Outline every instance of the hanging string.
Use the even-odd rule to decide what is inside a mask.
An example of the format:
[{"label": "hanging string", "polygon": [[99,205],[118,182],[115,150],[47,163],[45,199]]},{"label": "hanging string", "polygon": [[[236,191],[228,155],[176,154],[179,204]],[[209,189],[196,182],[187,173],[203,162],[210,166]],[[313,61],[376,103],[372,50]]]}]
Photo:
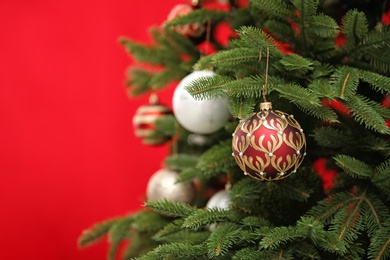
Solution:
[{"label": "hanging string", "polygon": [[171,155],[177,155],[178,153],[178,143],[181,135],[180,128],[179,124],[176,119],[175,121],[174,127],[175,129],[175,134],[172,139],[171,148]]},{"label": "hanging string", "polygon": [[211,31],[211,19],[209,18],[207,19],[206,30],[206,38],[205,43],[206,41],[204,52],[201,52],[201,57],[203,57],[205,53],[206,54],[207,54],[209,50],[210,39]]},{"label": "hanging string", "polygon": [[[267,90],[268,84],[268,77],[269,61],[269,48],[267,47],[266,64],[265,78],[265,82],[263,86],[262,87],[262,95],[264,102],[267,102],[266,97]],[[260,50],[259,57],[259,61],[261,58],[261,53],[262,53]]]}]

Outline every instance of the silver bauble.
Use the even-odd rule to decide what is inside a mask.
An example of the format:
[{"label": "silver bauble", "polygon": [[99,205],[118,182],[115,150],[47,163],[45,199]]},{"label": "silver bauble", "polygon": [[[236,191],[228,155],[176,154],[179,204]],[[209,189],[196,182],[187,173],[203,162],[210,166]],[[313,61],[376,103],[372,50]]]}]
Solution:
[{"label": "silver bauble", "polygon": [[[227,210],[229,207],[231,203],[231,197],[230,192],[229,192],[225,190],[221,190],[213,195],[209,200],[206,205],[206,208],[216,208],[224,210]],[[215,230],[216,226],[216,224],[214,223],[209,226],[209,231],[213,232]]]},{"label": "silver bauble", "polygon": [[221,190],[213,195],[209,200],[206,205],[206,208],[211,208],[228,209],[230,205],[231,201],[231,197],[229,192],[225,190]]},{"label": "silver bauble", "polygon": [[161,169],[154,173],[151,177],[147,185],[147,191],[146,193],[147,197],[147,201],[151,201],[165,199],[173,201],[191,204],[194,202],[195,196],[195,190],[194,186],[190,183],[176,183],[178,175],[178,173],[174,171],[167,169]]}]

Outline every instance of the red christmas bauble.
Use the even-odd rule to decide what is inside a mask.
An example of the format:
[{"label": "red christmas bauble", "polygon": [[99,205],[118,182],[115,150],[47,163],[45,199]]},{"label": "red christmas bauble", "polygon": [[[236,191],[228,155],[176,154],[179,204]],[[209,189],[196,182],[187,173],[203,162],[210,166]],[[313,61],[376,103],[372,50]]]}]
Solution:
[{"label": "red christmas bauble", "polygon": [[156,120],[164,116],[172,114],[172,111],[166,106],[159,104],[157,96],[152,95],[150,99],[150,104],[142,106],[137,109],[133,118],[133,124],[135,135],[141,139],[144,144],[151,145],[157,145],[162,144],[170,140],[170,136],[163,135],[156,132]]},{"label": "red christmas bauble", "polygon": [[[173,27],[175,31],[185,36],[195,37],[199,37],[200,36],[206,31],[206,27],[205,24],[201,23],[194,23],[192,24],[177,25],[173,26]],[[168,21],[170,21],[180,16],[184,16],[193,11],[194,7],[188,4],[178,4],[172,9],[168,15],[167,20]]]},{"label": "red christmas bauble", "polygon": [[271,103],[267,102],[261,104],[260,112],[251,114],[246,120],[242,120],[237,127],[233,135],[232,145],[233,155],[237,163],[244,173],[256,179],[263,180],[279,180],[285,178],[296,171],[304,159],[306,148],[306,140],[302,129],[299,124],[292,116],[280,111],[273,111]]}]

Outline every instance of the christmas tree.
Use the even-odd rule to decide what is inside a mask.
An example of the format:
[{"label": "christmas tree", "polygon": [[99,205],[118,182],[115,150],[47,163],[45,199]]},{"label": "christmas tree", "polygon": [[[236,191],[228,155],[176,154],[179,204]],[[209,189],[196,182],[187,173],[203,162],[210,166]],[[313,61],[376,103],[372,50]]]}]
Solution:
[{"label": "christmas tree", "polygon": [[[120,245],[127,243],[122,259],[390,259],[390,127],[390,26],[390,10],[388,1],[270,0],[200,0],[175,6],[163,26],[151,29],[153,44],[144,44],[122,37],[119,41],[137,62],[129,69],[127,85],[131,95],[151,95],[151,103],[142,107],[134,117],[135,132],[148,146],[170,141],[171,153],[160,170],[153,175],[147,186],[145,208],[137,213],[107,220],[94,225],[80,236],[79,245],[90,245],[107,234],[110,245],[108,259],[115,259]],[[173,97],[173,113],[155,99],[159,91],[173,82],[179,82]]]}]

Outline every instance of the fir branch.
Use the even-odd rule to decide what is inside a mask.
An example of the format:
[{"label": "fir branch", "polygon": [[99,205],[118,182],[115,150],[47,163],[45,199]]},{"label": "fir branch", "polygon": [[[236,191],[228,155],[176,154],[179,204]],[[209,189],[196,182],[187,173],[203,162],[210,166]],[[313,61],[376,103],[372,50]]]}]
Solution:
[{"label": "fir branch", "polygon": [[[352,55],[355,59],[360,61],[364,58],[365,61],[369,60],[370,65],[363,63],[367,70],[371,70],[378,71],[383,73],[388,74],[390,70],[390,55],[388,51],[390,44],[390,30],[385,27],[383,29],[370,31],[370,33],[364,38],[361,41],[353,50]],[[353,61],[358,65],[360,63]]]},{"label": "fir branch", "polygon": [[390,164],[390,159],[387,159],[387,160],[383,162],[375,168],[374,173],[375,173],[373,179],[372,178],[373,183],[378,189],[384,193],[388,201],[390,198],[390,184],[389,180]]},{"label": "fir branch", "polygon": [[346,39],[346,48],[350,49],[358,44],[362,38],[366,36],[368,32],[368,22],[366,17],[364,13],[360,12],[355,9],[351,10],[349,10],[343,17],[342,19],[341,32],[345,35]]},{"label": "fir branch", "polygon": [[305,74],[309,71],[313,70],[313,63],[307,59],[306,59],[299,55],[295,54],[291,54],[289,55],[285,55],[280,61],[280,62],[284,67],[287,71],[292,71],[296,73]]},{"label": "fir branch", "polygon": [[390,73],[390,54],[388,51],[389,47],[385,47],[383,48],[378,48],[364,53],[364,57],[369,60],[369,65],[371,66],[372,70],[386,74]]},{"label": "fir branch", "polygon": [[[379,91],[384,94],[390,92],[390,77],[384,76],[377,73],[366,71],[360,71],[359,74],[360,79],[365,82],[369,83],[369,84],[374,90]],[[390,42],[390,37],[389,40]]]},{"label": "fir branch", "polygon": [[299,13],[300,19],[304,22],[301,23],[304,23],[312,17],[315,16],[318,8],[318,0],[291,0],[292,4],[294,5],[296,9]]},{"label": "fir branch", "polygon": [[154,71],[149,71],[145,69],[137,67],[130,67],[132,68],[128,69],[127,74],[128,79],[126,83],[127,88],[128,87],[129,91],[128,93],[132,96],[139,96],[146,93],[146,92],[150,90],[150,80],[156,72]]},{"label": "fir branch", "polygon": [[388,218],[381,229],[376,230],[372,237],[368,253],[368,259],[383,260],[388,259],[390,256],[390,221]]},{"label": "fir branch", "polygon": [[192,214],[197,210],[196,207],[193,207],[189,205],[183,203],[166,200],[164,199],[165,200],[151,201],[145,203],[145,206],[154,210],[154,211],[167,216],[178,217],[186,217]]},{"label": "fir branch", "polygon": [[276,59],[282,57],[283,55],[274,43],[275,43],[275,39],[271,36],[263,31],[255,27],[251,26],[243,26],[237,31],[240,36],[240,40],[236,42],[240,47],[249,48],[259,51],[257,57],[259,57],[260,51],[264,51],[269,50],[269,56]]},{"label": "fir branch", "polygon": [[389,210],[388,209],[384,203],[376,195],[372,193],[368,193],[365,199],[364,204],[362,207],[363,219],[364,219],[365,227],[369,236],[372,236],[375,231],[383,226],[383,222],[390,218]]},{"label": "fir branch", "polygon": [[296,228],[296,232],[303,237],[307,237],[308,238],[316,245],[321,244],[325,241],[327,237],[327,233],[324,229],[324,225],[320,222],[312,217],[302,217],[301,219],[297,221]]},{"label": "fir branch", "polygon": [[158,240],[159,241],[167,243],[177,243],[179,242],[194,245],[198,245],[203,243],[208,239],[210,235],[210,231],[195,231],[197,232],[187,230],[183,230],[178,232],[177,232],[166,235],[162,237],[159,237]]},{"label": "fir branch", "polygon": [[348,99],[354,96],[356,93],[359,82],[359,72],[357,69],[350,67],[344,66],[342,67],[337,69],[334,74],[333,73],[330,80],[330,84],[339,91],[339,97],[342,99]]},{"label": "fir branch", "polygon": [[250,228],[251,229],[255,229],[273,226],[272,225],[267,219],[261,217],[255,216],[250,216],[245,218],[244,218],[241,223],[245,226]]},{"label": "fir branch", "polygon": [[355,178],[368,178],[372,176],[373,171],[371,167],[363,162],[358,160],[358,159],[345,155],[338,155],[332,158],[336,161],[336,164],[340,167],[347,173],[351,176]]},{"label": "fir branch", "polygon": [[294,35],[295,33],[290,24],[285,21],[281,21],[274,19],[270,20],[266,20],[264,23],[264,27],[268,29],[275,38],[283,42],[288,42],[293,40],[295,36]]},{"label": "fir branch", "polygon": [[329,16],[323,14],[319,14],[308,18],[308,24],[309,22],[308,32],[315,35],[316,35],[323,38],[329,38],[334,39],[338,33],[339,31],[339,27],[337,23],[334,19]]},{"label": "fir branch", "polygon": [[338,238],[338,234],[337,234],[334,232],[328,231],[327,234],[327,236],[324,242],[320,244],[320,248],[325,250],[326,251],[336,254],[340,257],[340,256],[345,255],[348,250],[347,246],[349,246],[343,240],[339,240]]},{"label": "fir branch", "polygon": [[168,223],[168,219],[163,217],[159,214],[155,212],[151,211],[141,211],[136,215],[134,216],[134,220],[132,224],[131,222],[131,227],[136,230],[140,232],[152,232],[157,231]]},{"label": "fir branch", "polygon": [[[205,249],[203,245],[193,245],[186,243],[168,243],[170,244],[166,244],[158,246],[154,251],[159,258],[157,259],[181,259],[185,260],[186,259],[191,260],[195,258],[193,257],[200,257],[205,255]],[[140,258],[140,260],[145,260],[149,258],[147,258]]]},{"label": "fir branch", "polygon": [[270,230],[260,242],[260,246],[265,249],[276,249],[282,245],[288,243],[286,242],[294,241],[298,238],[299,238],[303,237],[299,234],[298,234],[295,228],[290,226],[284,226],[280,227],[276,227]]},{"label": "fir branch", "polygon": [[168,156],[165,160],[163,164],[173,170],[177,170],[181,171],[186,169],[189,168],[195,167],[198,162],[199,158],[199,157],[194,155],[181,153],[179,154],[175,154]]},{"label": "fir branch", "polygon": [[313,188],[312,187],[308,187],[306,183],[302,182],[301,179],[295,178],[289,178],[288,181],[287,181],[280,183],[280,188],[284,189],[282,194],[281,192],[281,197],[287,200],[294,200],[298,201],[307,202],[308,199],[313,192]]},{"label": "fir branch", "polygon": [[300,25],[300,33],[299,35],[302,42],[304,52],[306,52],[308,48],[307,39],[307,35],[308,37],[306,30],[307,25],[311,17],[315,15],[318,8],[318,0],[292,0],[291,2],[295,7],[298,12],[299,13],[295,16],[291,16],[297,19],[294,20],[297,20]]},{"label": "fir branch", "polygon": [[236,167],[236,163],[234,159],[231,155],[232,148],[231,147],[231,139],[228,139],[212,147],[202,154],[196,167],[201,171],[203,176],[211,177],[222,172],[224,172],[232,168]]},{"label": "fir branch", "polygon": [[[183,78],[183,77],[187,75],[188,71],[179,69],[176,65],[176,67],[174,70],[168,67],[157,72],[152,75],[148,83],[153,90],[160,90],[167,86],[167,85],[173,81],[179,80]],[[179,63],[175,62],[174,62],[175,65]],[[169,66],[169,63],[164,65]]]},{"label": "fir branch", "polygon": [[137,257],[150,251],[157,247],[159,245],[156,241],[151,238],[152,234],[150,233],[131,233],[131,241],[127,247],[122,257],[122,259],[134,259],[134,257]]},{"label": "fir branch", "polygon": [[164,241],[163,239],[164,237],[181,231],[182,229],[181,227],[184,222],[184,219],[180,218],[181,219],[176,219],[166,225],[156,233],[152,238],[158,241]]},{"label": "fir branch", "polygon": [[[313,79],[317,79],[326,77],[330,75],[335,72],[335,68],[333,65],[325,63],[321,63],[317,61],[314,61],[313,63],[314,69],[311,76]],[[325,79],[324,80],[319,82],[324,82],[325,85]],[[311,84],[315,84],[315,81],[311,83]],[[332,92],[335,90],[331,89]],[[329,85],[327,82],[326,84]],[[326,95],[323,96],[326,97]]]},{"label": "fir branch", "polygon": [[207,99],[211,99],[219,97],[225,97],[225,93],[224,88],[226,84],[233,80],[232,78],[215,74],[211,78],[210,76],[202,77],[196,79],[190,82],[187,87],[187,91],[196,99],[200,99],[202,100]]},{"label": "fir branch", "polygon": [[299,85],[290,84],[288,85],[278,86],[275,88],[280,94],[280,96],[285,98],[296,105],[304,112],[310,115],[325,121],[330,122],[337,122],[336,116],[335,112],[328,108],[322,106],[319,97],[315,94],[299,86]]},{"label": "fir branch", "polygon": [[335,148],[339,149],[343,148],[347,146],[352,146],[355,144],[355,140],[351,135],[344,131],[340,129],[329,127],[324,126],[322,127],[316,128],[313,133],[314,138],[317,143],[321,146],[327,147],[330,148]]},{"label": "fir branch", "polygon": [[175,125],[176,121],[175,117],[173,115],[169,114],[165,114],[157,119],[155,122],[155,132],[158,133],[160,138],[164,137],[167,138],[171,137],[175,135],[177,130]]},{"label": "fir branch", "polygon": [[81,235],[78,239],[78,245],[81,247],[87,246],[95,242],[100,239],[108,233],[110,229],[116,222],[120,220],[119,218],[115,218],[113,219],[109,219],[103,222],[98,223],[94,225],[88,229],[84,230]]},{"label": "fir branch", "polygon": [[315,219],[321,221],[325,224],[329,224],[332,220],[335,213],[336,213],[341,209],[347,206],[357,200],[356,196],[351,193],[340,192],[330,196],[323,200],[318,202],[317,205],[311,208],[306,215],[315,217]]},{"label": "fir branch", "polygon": [[349,107],[354,119],[358,123],[365,124],[366,128],[376,131],[382,134],[389,134],[390,132],[389,128],[387,127],[384,119],[381,114],[383,110],[382,106],[374,101],[368,99],[368,98],[358,95],[357,95],[346,101],[347,108]]},{"label": "fir branch", "polygon": [[177,177],[176,181],[179,183],[184,182],[191,182],[195,179],[197,178],[201,178],[199,175],[199,169],[195,168],[188,168],[180,172],[180,173]]},{"label": "fir branch", "polygon": [[239,221],[239,216],[234,212],[223,209],[217,208],[208,208],[203,210],[199,209],[185,219],[185,221],[182,226],[184,228],[189,228],[194,230],[198,230],[202,226],[225,221]]},{"label": "fir branch", "polygon": [[285,2],[286,1],[278,0],[251,0],[251,2],[254,7],[262,12],[272,19],[276,19],[284,21],[287,17],[289,17],[293,16],[293,12]]},{"label": "fir branch", "polygon": [[193,70],[212,70],[213,68],[212,64],[214,56],[215,55],[221,52],[221,51],[214,54],[211,54],[206,56],[200,57],[193,66]]},{"label": "fir branch", "polygon": [[332,85],[329,85],[329,83],[327,80],[323,79],[316,79],[318,80],[314,80],[308,85],[308,89],[317,95],[317,96],[329,99],[334,99],[338,95],[336,87]]},{"label": "fir branch", "polygon": [[[229,97],[249,99],[253,99],[262,97],[262,89],[265,83],[265,75],[256,75],[254,76],[244,77],[227,83],[224,88]],[[278,85],[283,84],[282,80],[276,77],[268,76],[267,92],[269,93],[277,87]]]},{"label": "fir branch", "polygon": [[349,244],[356,240],[361,231],[364,229],[364,224],[362,216],[362,205],[366,198],[367,190],[365,190],[360,194],[354,195],[354,202],[347,205],[347,207],[344,207],[335,214],[334,218],[331,223],[330,230],[331,230],[337,233],[338,239],[340,241],[344,241]]},{"label": "fir branch", "polygon": [[254,112],[256,103],[256,99],[252,98],[246,98],[240,97],[238,98],[234,97],[230,97],[229,100],[229,110],[232,116],[235,118],[243,119],[248,117]]},{"label": "fir branch", "polygon": [[382,138],[372,135],[367,135],[361,140],[361,144],[360,147],[365,150],[378,153],[383,156],[386,157],[390,155],[390,142],[384,138]]},{"label": "fir branch", "polygon": [[199,56],[200,55],[199,50],[195,44],[191,41],[191,39],[181,34],[176,32],[175,30],[167,29],[168,30],[164,30],[164,34],[169,40],[168,44],[172,47],[170,48],[175,49],[180,51],[180,53],[185,53],[189,55],[191,58],[196,60]]},{"label": "fir branch", "polygon": [[238,207],[242,207],[247,201],[247,203],[255,199],[257,199],[259,194],[265,190],[265,185],[262,183],[251,178],[244,178],[233,186],[231,190],[231,196],[236,205]]},{"label": "fir branch", "polygon": [[130,227],[133,223],[134,219],[133,217],[128,217],[120,220],[115,223],[111,228],[108,234],[108,240],[110,244],[108,255],[108,259],[110,260],[114,260],[121,242],[125,239],[127,234],[129,231]]},{"label": "fir branch", "polygon": [[304,241],[302,241],[292,246],[292,250],[298,259],[318,260],[322,259],[321,258],[319,253],[316,247],[315,247],[311,244],[308,243]]},{"label": "fir branch", "polygon": [[146,62],[149,64],[156,65],[160,65],[162,64],[162,60],[160,55],[157,55],[162,53],[158,51],[158,50],[157,46],[147,46],[143,44],[139,43],[137,43],[129,39],[124,38],[120,38],[120,42],[128,53],[132,55],[136,61],[142,62]]},{"label": "fir branch", "polygon": [[240,250],[236,253],[232,259],[233,260],[244,260],[242,259],[249,260],[254,260],[265,259],[269,259],[269,252],[267,251],[261,251],[256,247],[247,247]]},{"label": "fir branch", "polygon": [[259,57],[259,50],[254,48],[234,48],[236,49],[232,49],[221,51],[219,52],[214,55],[213,56],[211,60],[211,64],[219,68],[230,69],[245,63],[253,63],[258,61]]},{"label": "fir branch", "polygon": [[198,23],[203,24],[207,23],[210,19],[211,24],[217,24],[227,16],[227,13],[222,11],[201,8],[193,10],[185,15],[180,15],[169,21],[165,22],[163,26],[165,27],[169,27],[181,25],[192,24]]},{"label": "fir branch", "polygon": [[209,258],[212,258],[216,256],[222,256],[226,255],[229,251],[240,239],[240,229],[238,225],[231,223],[225,223],[218,226],[210,236],[207,241],[208,255]]},{"label": "fir branch", "polygon": [[384,27],[380,29],[382,30],[371,30],[361,41],[356,47],[355,51],[367,53],[373,50],[389,48],[390,46],[390,29],[385,27]]}]

